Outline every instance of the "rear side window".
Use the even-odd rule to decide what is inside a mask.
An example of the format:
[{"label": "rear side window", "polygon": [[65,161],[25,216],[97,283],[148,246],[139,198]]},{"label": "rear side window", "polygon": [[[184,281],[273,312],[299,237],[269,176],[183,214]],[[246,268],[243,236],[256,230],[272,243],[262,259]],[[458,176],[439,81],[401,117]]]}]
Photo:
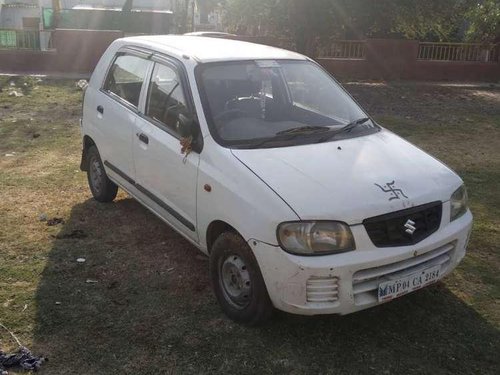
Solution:
[{"label": "rear side window", "polygon": [[177,127],[178,119],[180,114],[189,115],[183,88],[182,82],[177,71],[172,67],[160,64],[156,64],[151,78],[151,82],[149,86],[149,92],[147,106],[146,115],[155,120],[161,123],[174,132],[178,134]]},{"label": "rear side window", "polygon": [[115,60],[106,78],[104,86],[104,90],[113,93],[134,106],[138,107],[141,89],[150,63],[149,61],[139,57],[131,55],[119,55]]}]

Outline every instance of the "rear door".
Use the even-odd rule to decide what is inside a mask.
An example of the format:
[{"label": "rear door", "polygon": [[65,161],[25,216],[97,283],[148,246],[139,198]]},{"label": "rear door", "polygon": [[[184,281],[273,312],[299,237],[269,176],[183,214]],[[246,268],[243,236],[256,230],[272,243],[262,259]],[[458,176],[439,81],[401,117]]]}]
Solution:
[{"label": "rear door", "polygon": [[137,188],[151,201],[155,210],[175,227],[187,236],[197,242],[198,238],[196,228],[196,197],[199,154],[193,151],[186,155],[181,153],[181,137],[177,129],[180,113],[190,118],[196,118],[187,82],[187,78],[181,64],[173,60],[162,60],[155,62],[149,82],[144,104],[144,115],[136,121],[136,137],[134,137],[134,158]]},{"label": "rear door", "polygon": [[130,51],[121,51],[116,56],[108,71],[106,78],[101,89],[96,96],[96,100],[94,104],[96,131],[100,132],[98,139],[98,147],[104,164],[113,177],[118,177],[123,182],[132,182],[135,174],[132,153],[132,142],[134,137],[135,123],[138,116],[139,99],[145,85],[146,77],[153,62],[147,59],[147,55]]}]

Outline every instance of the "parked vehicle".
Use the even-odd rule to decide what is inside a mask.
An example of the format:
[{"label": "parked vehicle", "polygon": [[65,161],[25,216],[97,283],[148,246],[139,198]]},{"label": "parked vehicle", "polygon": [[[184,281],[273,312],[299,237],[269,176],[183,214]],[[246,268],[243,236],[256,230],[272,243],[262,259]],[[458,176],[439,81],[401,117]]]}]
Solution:
[{"label": "parked vehicle", "polygon": [[450,273],[464,257],[472,224],[472,216],[467,206],[467,194],[461,179],[444,164],[376,123],[335,80],[311,59],[293,52],[239,41],[191,36],[140,36],[114,41],[98,62],[85,94],[82,124],[83,143],[82,170],[87,171],[90,188],[96,201],[112,202],[120,186],[208,256],[214,292],[224,312],[239,323],[256,324],[268,319],[274,308],[297,314],[346,314],[378,305],[435,282]]}]

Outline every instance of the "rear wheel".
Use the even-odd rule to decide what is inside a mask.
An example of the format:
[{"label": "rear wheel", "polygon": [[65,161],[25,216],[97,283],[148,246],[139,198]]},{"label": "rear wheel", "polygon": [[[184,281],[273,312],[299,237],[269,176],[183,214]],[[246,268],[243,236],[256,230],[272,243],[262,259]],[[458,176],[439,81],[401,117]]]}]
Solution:
[{"label": "rear wheel", "polygon": [[252,325],[256,325],[262,323],[271,317],[273,309],[268,293],[257,262],[247,243],[237,233],[227,232],[220,235],[213,244],[210,255],[210,270],[213,289],[220,305],[227,316],[237,322]]},{"label": "rear wheel", "polygon": [[93,196],[98,202],[110,202],[114,200],[117,194],[118,186],[108,178],[106,173],[96,146],[92,145],[87,151],[87,177],[89,186]]}]

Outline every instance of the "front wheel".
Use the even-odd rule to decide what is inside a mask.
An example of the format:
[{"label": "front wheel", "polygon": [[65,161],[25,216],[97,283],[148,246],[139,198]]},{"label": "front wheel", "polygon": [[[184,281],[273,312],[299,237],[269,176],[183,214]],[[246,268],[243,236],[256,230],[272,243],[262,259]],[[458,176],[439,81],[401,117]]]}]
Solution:
[{"label": "front wheel", "polygon": [[227,232],[220,235],[213,244],[210,256],[210,271],[212,284],[216,297],[224,312],[228,317],[237,322],[250,325],[258,325],[269,319],[272,315],[273,307],[257,262],[247,243],[236,233]]}]

